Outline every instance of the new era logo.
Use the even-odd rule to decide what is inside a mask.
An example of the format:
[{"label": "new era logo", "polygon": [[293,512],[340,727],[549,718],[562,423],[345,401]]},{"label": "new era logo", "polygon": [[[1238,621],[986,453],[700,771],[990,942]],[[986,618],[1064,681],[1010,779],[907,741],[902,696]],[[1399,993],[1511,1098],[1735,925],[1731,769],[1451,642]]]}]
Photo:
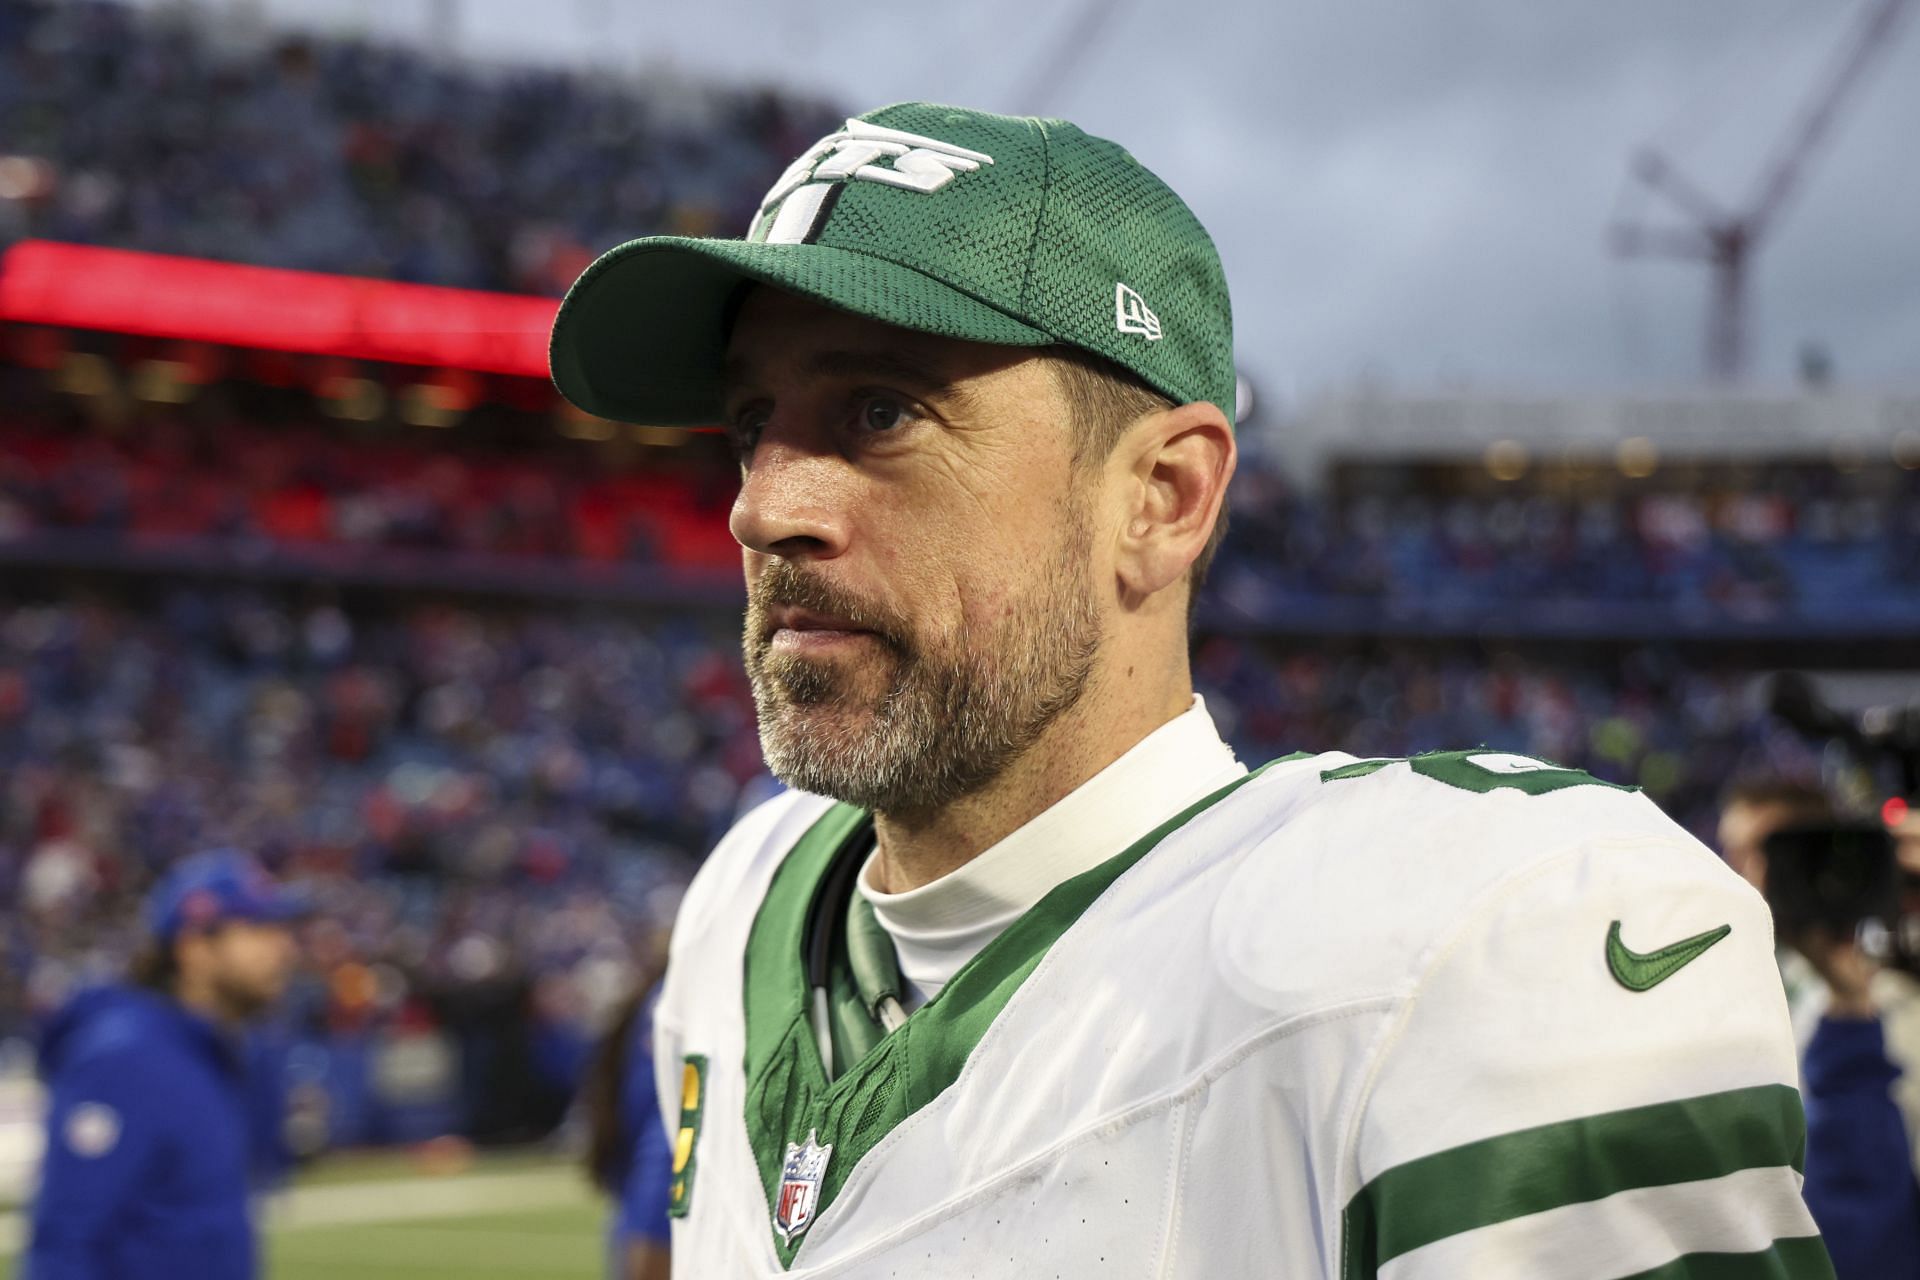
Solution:
[{"label": "new era logo", "polygon": [[1151,341],[1162,338],[1162,328],[1160,319],[1147,305],[1141,296],[1123,283],[1117,283],[1115,295],[1115,324],[1118,332],[1141,334]]}]

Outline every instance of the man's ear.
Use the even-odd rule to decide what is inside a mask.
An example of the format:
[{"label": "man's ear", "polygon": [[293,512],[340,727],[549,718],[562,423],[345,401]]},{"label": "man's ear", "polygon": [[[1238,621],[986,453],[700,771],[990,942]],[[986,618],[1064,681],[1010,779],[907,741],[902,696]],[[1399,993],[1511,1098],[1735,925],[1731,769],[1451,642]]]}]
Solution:
[{"label": "man's ear", "polygon": [[1233,431],[1221,410],[1209,402],[1195,402],[1146,415],[1130,428],[1115,451],[1115,463],[1125,469],[1125,509],[1117,549],[1116,570],[1124,600],[1132,607],[1185,579],[1210,538],[1238,459]]}]

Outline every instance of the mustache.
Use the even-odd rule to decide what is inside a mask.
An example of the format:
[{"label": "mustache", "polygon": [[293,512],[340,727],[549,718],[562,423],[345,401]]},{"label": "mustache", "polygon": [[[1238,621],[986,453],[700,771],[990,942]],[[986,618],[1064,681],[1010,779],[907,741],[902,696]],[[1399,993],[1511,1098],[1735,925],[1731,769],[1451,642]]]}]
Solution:
[{"label": "mustache", "polygon": [[909,630],[904,620],[889,609],[840,587],[816,572],[806,570],[789,561],[776,560],[769,564],[749,590],[748,611],[749,633],[758,648],[770,644],[771,630],[768,615],[774,606],[790,606],[843,618],[870,632],[888,646],[903,653],[909,649],[905,638]]}]

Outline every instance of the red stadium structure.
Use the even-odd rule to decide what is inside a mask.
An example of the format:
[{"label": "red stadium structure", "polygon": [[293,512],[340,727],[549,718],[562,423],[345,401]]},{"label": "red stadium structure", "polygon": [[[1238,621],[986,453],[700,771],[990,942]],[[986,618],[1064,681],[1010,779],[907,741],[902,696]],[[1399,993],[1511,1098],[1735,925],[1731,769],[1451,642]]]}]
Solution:
[{"label": "red stadium structure", "polygon": [[552,299],[249,266],[123,250],[31,240],[14,245],[0,257],[0,320],[290,352],[546,379],[547,339],[558,303]]}]

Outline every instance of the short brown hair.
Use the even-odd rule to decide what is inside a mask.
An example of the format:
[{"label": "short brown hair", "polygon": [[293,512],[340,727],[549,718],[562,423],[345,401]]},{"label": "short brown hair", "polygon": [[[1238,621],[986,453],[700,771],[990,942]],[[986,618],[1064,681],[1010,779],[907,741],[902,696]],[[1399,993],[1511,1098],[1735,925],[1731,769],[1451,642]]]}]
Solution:
[{"label": "short brown hair", "polygon": [[1764,774],[1757,774],[1739,778],[1727,787],[1722,797],[1722,809],[1730,808],[1737,804],[1756,808],[1777,807],[1785,809],[1789,823],[1831,822],[1835,816],[1835,807],[1829,795],[1817,784],[1800,779]]},{"label": "short brown hair", "polygon": [[179,977],[178,956],[174,941],[155,938],[148,940],[134,956],[128,968],[128,979],[133,985],[164,994],[172,994]]},{"label": "short brown hair", "polygon": [[[1068,404],[1074,430],[1074,464],[1077,468],[1106,460],[1130,426],[1143,416],[1175,407],[1174,402],[1130,371],[1094,353],[1066,344],[1045,348],[1041,355],[1049,361]],[[1206,544],[1190,569],[1188,617],[1191,621],[1196,599],[1228,527],[1228,510],[1224,500]]]}]

